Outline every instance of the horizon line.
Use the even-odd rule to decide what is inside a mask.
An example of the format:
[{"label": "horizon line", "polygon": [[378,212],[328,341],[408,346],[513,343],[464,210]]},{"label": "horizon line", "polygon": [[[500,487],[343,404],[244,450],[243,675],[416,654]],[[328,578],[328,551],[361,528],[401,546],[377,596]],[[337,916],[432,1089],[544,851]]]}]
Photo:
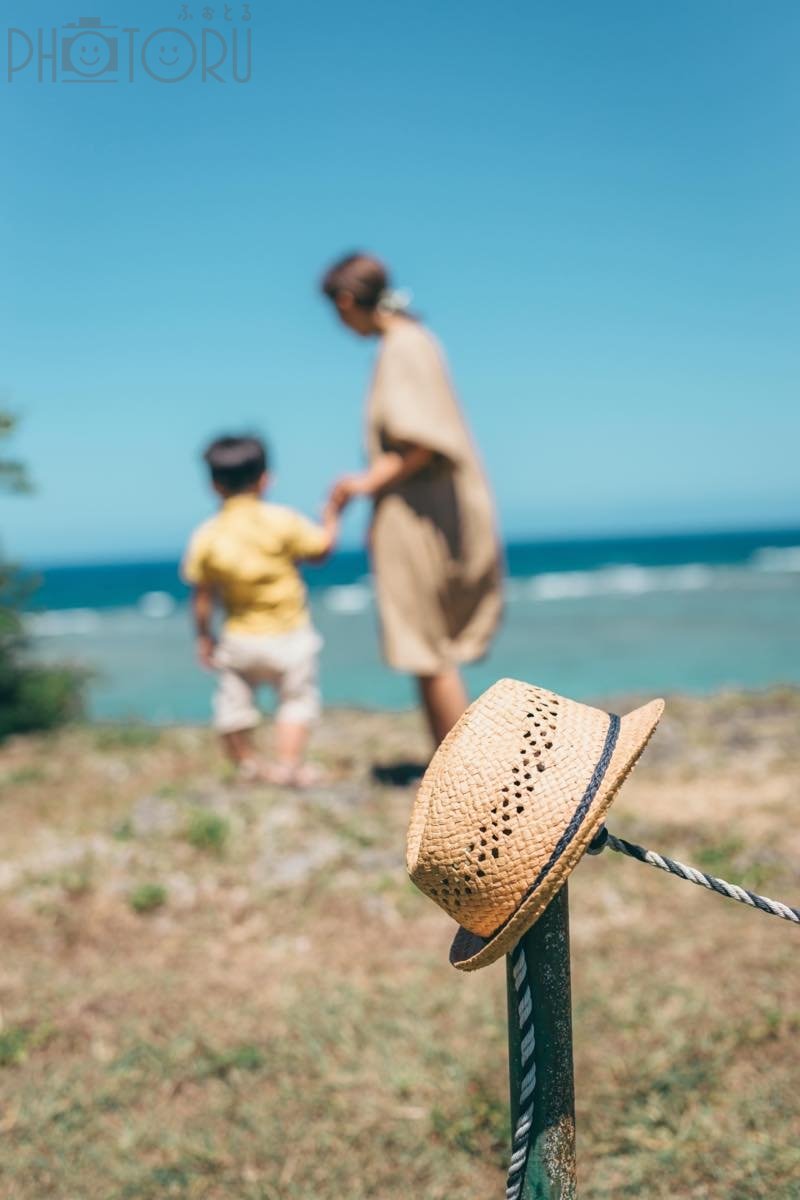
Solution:
[{"label": "horizon line", "polygon": [[[614,531],[578,534],[561,532],[535,535],[514,535],[500,540],[504,549],[527,545],[582,544],[621,540],[633,542],[649,540],[700,539],[708,537],[765,536],[795,534],[800,538],[800,522],[772,525],[651,528],[647,530],[618,529]],[[57,559],[37,558],[19,561],[14,565],[21,570],[54,570],[58,569],[171,564],[181,561],[183,550],[175,552],[139,552],[127,557],[113,556],[61,558]],[[342,544],[335,549],[331,558],[339,554],[367,554],[365,544],[353,541]]]}]

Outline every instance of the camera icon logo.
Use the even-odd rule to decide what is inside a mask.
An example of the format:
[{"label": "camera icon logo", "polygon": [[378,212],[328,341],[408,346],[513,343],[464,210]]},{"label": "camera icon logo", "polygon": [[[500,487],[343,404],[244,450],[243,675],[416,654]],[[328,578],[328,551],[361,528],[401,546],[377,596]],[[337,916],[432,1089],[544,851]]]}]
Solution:
[{"label": "camera icon logo", "polygon": [[80,17],[77,22],[65,24],[62,39],[62,72],[69,73],[74,76],[64,82],[102,83],[118,81],[111,77],[118,69],[118,37],[109,35],[107,31],[116,30],[117,26],[105,26],[100,17]]}]

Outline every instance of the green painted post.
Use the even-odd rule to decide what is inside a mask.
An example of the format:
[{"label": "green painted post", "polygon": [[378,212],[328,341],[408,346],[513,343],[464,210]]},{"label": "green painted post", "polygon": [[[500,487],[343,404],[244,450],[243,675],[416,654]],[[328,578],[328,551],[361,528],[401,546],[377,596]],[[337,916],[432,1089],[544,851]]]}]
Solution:
[{"label": "green painted post", "polygon": [[[576,1193],[575,1133],[571,1003],[568,890],[566,884],[507,959],[510,1083],[513,1147],[507,1194],[510,1200],[574,1200]],[[521,1093],[530,1086],[532,1066],[535,1070],[533,1089],[520,1103]],[[526,1154],[523,1133],[528,1125]]]}]

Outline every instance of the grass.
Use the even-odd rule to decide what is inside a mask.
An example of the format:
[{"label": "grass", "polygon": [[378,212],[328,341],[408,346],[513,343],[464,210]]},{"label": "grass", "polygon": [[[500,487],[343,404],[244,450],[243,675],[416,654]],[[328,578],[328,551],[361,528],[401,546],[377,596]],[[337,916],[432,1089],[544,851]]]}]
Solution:
[{"label": "grass", "polygon": [[52,1031],[48,1025],[30,1026],[12,1026],[0,1031],[0,1068],[16,1067],[23,1063],[31,1051],[45,1047]]},{"label": "grass", "polygon": [[132,723],[128,725],[106,725],[97,727],[94,732],[94,743],[96,748],[101,751],[128,750],[138,750],[147,749],[157,746],[161,737],[160,729],[152,726],[141,724]]},{"label": "grass", "polygon": [[30,1030],[23,1027],[13,1027],[0,1033],[0,1067],[15,1066],[24,1059],[28,1043],[30,1039]]},{"label": "grass", "polygon": [[135,835],[133,824],[128,817],[115,823],[112,829],[112,836],[119,841],[130,841]]},{"label": "grass", "polygon": [[47,777],[45,771],[39,766],[33,764],[11,771],[2,781],[3,785],[9,787],[25,787],[26,785],[41,784]]},{"label": "grass", "polygon": [[198,850],[206,851],[219,855],[223,852],[230,836],[231,829],[229,821],[224,817],[214,812],[201,809],[196,809],[190,814],[186,830],[187,841]]},{"label": "grass", "polygon": [[167,900],[167,891],[164,886],[154,883],[143,883],[134,888],[130,894],[129,900],[130,906],[136,913],[145,914],[151,912],[163,906]]},{"label": "grass", "polygon": [[[372,781],[370,762],[419,758],[425,743],[413,717],[329,713],[315,744],[333,782],[308,796],[229,784],[211,735],[187,729],[103,740],[93,728],[11,742],[0,753],[0,778],[46,765],[46,773],[4,793],[4,859],[0,882],[0,1200],[339,1200],[477,1200],[502,1195],[508,1139],[504,974],[501,967],[463,977],[446,964],[451,923],[406,882],[402,845],[412,792]],[[580,1200],[799,1200],[797,930],[615,856],[582,863],[570,887]],[[612,830],[735,881],[756,870],[766,891],[791,902],[797,891],[800,834],[786,818],[798,784],[797,696],[790,694],[676,702],[673,716],[614,807]]]},{"label": "grass", "polygon": [[761,888],[767,883],[770,873],[769,864],[753,860],[742,838],[730,837],[719,842],[699,846],[695,856],[698,867],[704,871],[727,881],[734,881],[748,889],[755,890]]}]

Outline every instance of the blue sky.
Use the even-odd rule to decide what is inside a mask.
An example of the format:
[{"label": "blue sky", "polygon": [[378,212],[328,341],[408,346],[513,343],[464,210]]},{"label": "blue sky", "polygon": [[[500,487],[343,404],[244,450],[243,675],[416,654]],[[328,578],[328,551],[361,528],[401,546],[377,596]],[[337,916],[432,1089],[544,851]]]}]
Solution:
[{"label": "blue sky", "polygon": [[[245,84],[160,83],[146,76],[105,86],[37,83],[33,68],[0,78],[0,136],[6,167],[0,204],[0,243],[5,285],[0,296],[0,394],[24,419],[16,450],[29,460],[39,490],[33,500],[0,499],[2,546],[17,557],[40,561],[172,554],[211,505],[196,457],[205,439],[221,430],[254,427],[269,435],[277,458],[276,498],[314,512],[332,478],[360,462],[362,400],[374,349],[345,335],[315,292],[316,278],[331,256],[361,245],[385,256],[443,342],[497,494],[507,536],[798,523],[799,501],[800,152],[800,9],[793,0],[613,0],[371,3],[253,0],[253,80]],[[245,34],[241,2],[204,23],[198,1],[184,24],[173,0],[11,1],[3,22],[29,34],[91,14],[148,35],[168,25],[199,39],[202,26]],[[347,523],[347,540],[358,538],[363,514]]]}]

